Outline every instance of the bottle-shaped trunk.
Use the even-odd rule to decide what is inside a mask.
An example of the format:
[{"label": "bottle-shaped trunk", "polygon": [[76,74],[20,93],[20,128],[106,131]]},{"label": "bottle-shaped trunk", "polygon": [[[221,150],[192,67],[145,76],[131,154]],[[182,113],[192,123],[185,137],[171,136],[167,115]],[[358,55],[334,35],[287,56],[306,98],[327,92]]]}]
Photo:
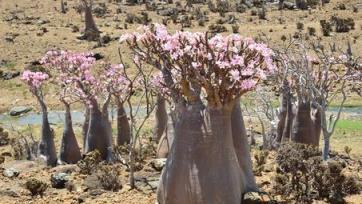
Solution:
[{"label": "bottle-shaped trunk", "polygon": [[87,106],[84,114],[84,122],[82,126],[82,130],[83,142],[83,152],[85,151],[85,147],[86,141],[87,136],[89,127],[90,113],[90,108],[88,107]]},{"label": "bottle-shaped trunk", "polygon": [[171,114],[172,116],[172,113],[167,117],[171,119],[167,120],[167,126],[165,131],[164,132],[164,133],[159,141],[157,148],[157,154],[156,152],[157,158],[167,158],[168,155],[171,149],[174,138],[174,123]]},{"label": "bottle-shaped trunk", "polygon": [[93,101],[90,110],[89,128],[87,134],[85,148],[85,154],[92,151],[97,150],[101,153],[102,158],[105,160],[112,160],[112,134],[111,125],[109,119],[105,116],[109,115],[101,112],[97,103]]},{"label": "bottle-shaped trunk", "polygon": [[159,95],[157,97],[157,103],[155,109],[155,124],[153,132],[153,140],[157,142],[159,142],[160,138],[163,136],[166,131],[168,118],[167,113],[166,106],[166,102],[163,96]]},{"label": "bottle-shaped trunk", "polygon": [[83,0],[85,19],[85,23],[84,38],[91,41],[98,40],[100,35],[100,32],[97,27],[94,20],[92,13],[92,6],[90,2],[89,4],[84,0]]},{"label": "bottle-shaped trunk", "polygon": [[48,166],[56,166],[57,162],[57,158],[55,146],[54,141],[54,133],[50,126],[48,119],[48,115],[47,108],[45,104],[42,100],[38,100],[41,106],[42,114],[42,123],[41,140],[39,144],[39,155],[45,159]]},{"label": "bottle-shaped trunk", "polygon": [[180,114],[175,125],[175,138],[163,172],[158,190],[158,203],[163,204],[240,204],[242,195],[244,191],[241,171],[236,154],[234,150],[231,126],[231,110],[211,109],[204,109],[202,103],[189,105],[184,110],[178,111]]},{"label": "bottle-shaped trunk", "polygon": [[319,137],[316,135],[313,121],[311,115],[311,109],[310,102],[299,102],[298,105],[295,118],[293,124],[292,137],[292,141],[294,142],[318,146],[319,144]]},{"label": "bottle-shaped trunk", "polygon": [[65,104],[65,121],[63,135],[61,143],[60,152],[60,162],[64,163],[73,164],[77,163],[81,158],[81,154],[79,146],[75,136],[74,131],[72,125],[72,120],[71,116],[70,105],[69,104]]},{"label": "bottle-shaped trunk", "polygon": [[241,171],[244,179],[243,183],[245,184],[244,188],[246,192],[253,191],[257,191],[258,189],[256,185],[255,178],[253,173],[251,156],[250,155],[250,147],[248,143],[247,135],[242,113],[240,105],[240,98],[236,102],[232,111],[231,118],[232,133],[234,149],[237,156]]},{"label": "bottle-shaped trunk", "polygon": [[277,143],[281,143],[286,122],[288,106],[288,98],[287,93],[283,93],[282,96],[281,101],[281,105],[278,116],[279,122],[278,120],[277,129],[277,134],[276,141]]},{"label": "bottle-shaped trunk", "polygon": [[117,145],[122,145],[129,144],[130,142],[131,136],[131,132],[130,125],[128,120],[126,110],[125,112],[124,104],[120,102],[118,102],[117,105]]},{"label": "bottle-shaped trunk", "polygon": [[288,93],[287,104],[287,108],[285,122],[284,128],[282,134],[282,142],[289,142],[291,137],[292,127],[295,113],[294,115],[294,113],[291,95],[292,94]]}]

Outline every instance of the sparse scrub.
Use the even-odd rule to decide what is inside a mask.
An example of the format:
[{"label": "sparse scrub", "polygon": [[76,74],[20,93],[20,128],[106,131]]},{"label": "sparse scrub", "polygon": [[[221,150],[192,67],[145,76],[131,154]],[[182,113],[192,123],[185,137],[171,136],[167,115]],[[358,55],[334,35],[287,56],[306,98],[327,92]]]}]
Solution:
[{"label": "sparse scrub", "polygon": [[96,176],[102,187],[105,190],[113,191],[117,191],[122,188],[122,185],[119,177],[120,175],[120,167],[115,165],[103,165],[98,168],[96,175]]},{"label": "sparse scrub", "polygon": [[78,162],[77,164],[80,169],[80,173],[83,174],[90,174],[96,171],[97,168],[99,164],[102,160],[101,155],[99,151],[95,150],[96,151],[88,152],[88,153],[84,155],[83,159]]},{"label": "sparse scrub", "polygon": [[32,196],[35,196],[40,195],[42,197],[47,189],[49,185],[41,181],[34,178],[27,180],[25,184],[25,188],[30,192]]},{"label": "sparse scrub", "polygon": [[332,31],[332,24],[328,22],[325,20],[320,20],[321,29],[322,29],[323,36],[330,36],[330,34]]}]

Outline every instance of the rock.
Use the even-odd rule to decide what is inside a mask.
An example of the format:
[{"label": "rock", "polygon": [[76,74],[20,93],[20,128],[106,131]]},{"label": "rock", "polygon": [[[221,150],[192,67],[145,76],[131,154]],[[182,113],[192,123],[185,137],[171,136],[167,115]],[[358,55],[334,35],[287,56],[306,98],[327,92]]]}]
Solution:
[{"label": "rock", "polygon": [[65,173],[57,173],[52,175],[51,176],[51,184],[53,188],[55,188],[60,189],[65,188],[65,184],[69,181],[69,175]]},{"label": "rock", "polygon": [[5,161],[5,157],[4,156],[0,156],[0,164],[4,163]]},{"label": "rock", "polygon": [[14,168],[8,168],[3,171],[3,176],[10,178],[13,178],[19,176],[20,172],[20,171]]},{"label": "rock", "polygon": [[95,196],[97,196],[101,195],[105,193],[105,191],[101,189],[94,189],[90,191],[89,194],[89,195],[97,197]]},{"label": "rock", "polygon": [[10,141],[10,140],[8,132],[6,132],[2,130],[0,130],[0,146],[8,145]]},{"label": "rock", "polygon": [[9,116],[18,116],[22,114],[26,113],[32,110],[32,108],[24,106],[17,106],[19,107],[14,107],[10,110],[9,114],[11,115]]},{"label": "rock", "polygon": [[14,72],[4,72],[1,74],[1,78],[5,80],[9,80],[14,78],[20,76],[20,72],[18,71]]},{"label": "rock", "polygon": [[102,34],[100,38],[100,39],[101,44],[107,44],[112,41],[112,38],[107,34]]},{"label": "rock", "polygon": [[175,8],[168,8],[161,10],[157,11],[160,16],[170,16],[174,15],[178,13],[178,10]]},{"label": "rock", "polygon": [[63,173],[70,174],[74,172],[78,172],[80,170],[78,166],[75,164],[68,164],[64,165],[60,165],[53,168],[52,167],[52,172],[59,174],[59,173]]},{"label": "rock", "polygon": [[80,30],[78,26],[74,25],[70,27],[72,28],[71,29],[73,33],[79,32]]},{"label": "rock", "polygon": [[13,198],[17,197],[21,197],[20,196],[15,190],[11,189],[3,189],[5,190],[0,190],[0,194],[1,198],[3,196],[15,197]]},{"label": "rock", "polygon": [[264,195],[260,193],[256,192],[249,192],[245,194],[244,195],[242,203],[245,204],[265,204],[274,203],[272,202],[271,202],[267,195]]},{"label": "rock", "polygon": [[159,159],[155,159],[150,162],[151,166],[156,170],[158,171],[162,171],[163,167],[165,166],[166,162],[167,159],[165,158],[157,158]]}]

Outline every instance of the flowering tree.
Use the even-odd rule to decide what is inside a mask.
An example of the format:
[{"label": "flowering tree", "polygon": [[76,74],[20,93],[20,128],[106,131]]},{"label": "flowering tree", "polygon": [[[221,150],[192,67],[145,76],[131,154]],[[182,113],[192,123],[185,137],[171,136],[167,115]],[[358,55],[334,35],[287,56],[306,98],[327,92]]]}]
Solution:
[{"label": "flowering tree", "polygon": [[41,72],[34,72],[27,70],[25,70],[22,75],[22,79],[28,86],[31,93],[36,97],[39,104],[41,108],[42,114],[42,123],[41,140],[39,146],[39,152],[40,156],[44,157],[47,163],[47,165],[54,166],[57,164],[57,159],[55,146],[54,141],[54,134],[50,126],[48,119],[48,113],[46,104],[44,100],[43,87],[44,82],[49,79],[48,74]]},{"label": "flowering tree", "polygon": [[[152,27],[144,27],[142,32],[123,35],[121,41],[126,41],[138,61],[146,63],[161,71],[163,88],[167,91],[174,104],[175,118],[175,138],[163,173],[158,191],[158,203],[240,203],[242,194],[251,190],[257,190],[251,166],[251,162],[239,101],[240,96],[254,88],[260,80],[266,79],[267,75],[275,69],[271,57],[272,52],[263,44],[259,44],[248,38],[243,38],[238,35],[223,36],[217,35],[211,38],[205,33],[177,32],[173,34],[169,34],[164,26],[156,25]],[[221,190],[220,186],[229,186]]]},{"label": "flowering tree", "polygon": [[[78,162],[82,157],[81,156],[81,152],[77,141],[75,135],[73,128],[72,122],[71,109],[71,104],[77,101],[77,99],[74,99],[71,94],[70,96],[68,91],[69,87],[63,86],[59,86],[64,88],[60,90],[59,96],[59,100],[63,103],[65,108],[64,125],[63,136],[61,141],[60,154],[59,159],[61,164],[62,163],[67,163],[74,164]],[[56,84],[59,85],[60,81],[57,80]]]},{"label": "flowering tree", "polygon": [[125,76],[124,70],[125,68],[123,64],[114,65],[108,64],[104,66],[105,70],[105,74],[103,75],[101,80],[105,83],[107,88],[109,92],[113,94],[117,105],[117,138],[116,140],[118,145],[122,145],[130,143],[131,136],[130,127],[124,105],[130,93],[130,84],[129,80]]},{"label": "flowering tree", "polygon": [[[296,49],[289,49],[288,51],[278,55],[282,63],[282,67],[288,70],[287,74],[291,88],[291,92],[296,95],[297,101],[297,110],[293,122],[292,141],[315,145],[319,145],[320,134],[322,131],[324,139],[323,156],[325,160],[328,158],[330,138],[334,131],[338,120],[339,120],[342,109],[347,97],[346,93],[348,89],[354,90],[353,81],[362,79],[359,71],[360,67],[358,63],[358,58],[353,57],[351,52],[341,53],[333,50],[329,51],[319,44],[315,44],[312,48],[308,48],[300,42],[293,45]],[[326,112],[331,101],[335,100],[339,94],[342,99],[336,117],[333,116],[327,117]],[[309,54],[312,52],[314,57]]]},{"label": "flowering tree", "polygon": [[[96,149],[100,151],[102,158],[110,160],[112,156],[112,134],[111,125],[108,116],[108,108],[112,94],[109,88],[107,81],[101,80],[105,69],[102,69],[100,74],[94,70],[95,58],[93,58],[91,53],[76,53],[64,51],[49,51],[42,60],[43,64],[50,69],[58,73],[58,80],[62,82],[62,86],[67,87],[73,97],[83,101],[89,111],[89,121],[85,121],[88,125],[87,132],[84,143],[84,152],[89,152]],[[101,107],[101,100],[104,99],[103,105]]]}]

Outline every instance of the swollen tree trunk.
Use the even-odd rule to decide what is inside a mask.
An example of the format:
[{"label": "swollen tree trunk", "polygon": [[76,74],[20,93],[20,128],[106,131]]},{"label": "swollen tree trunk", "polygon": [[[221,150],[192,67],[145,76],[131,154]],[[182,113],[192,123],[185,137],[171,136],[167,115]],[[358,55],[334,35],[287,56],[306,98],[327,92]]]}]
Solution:
[{"label": "swollen tree trunk", "polygon": [[62,140],[61,142],[60,155],[60,162],[64,162],[70,164],[74,164],[78,162],[81,158],[81,154],[79,146],[76,139],[72,125],[72,121],[70,109],[70,105],[64,102],[63,102],[65,106],[65,122]]},{"label": "swollen tree trunk", "polygon": [[46,162],[48,166],[56,166],[57,162],[57,158],[55,146],[54,141],[54,133],[50,126],[48,119],[48,114],[46,105],[43,100],[38,97],[38,101],[41,107],[42,113],[42,125],[41,136],[41,140],[39,144],[39,156],[44,157]]},{"label": "swollen tree trunk", "polygon": [[117,107],[117,145],[123,145],[128,144],[130,143],[131,135],[130,125],[128,120],[126,112],[124,106],[124,104],[119,101],[118,100]]},{"label": "swollen tree trunk", "polygon": [[160,95],[158,95],[157,98],[157,103],[155,109],[155,124],[153,134],[153,140],[157,142],[159,142],[161,137],[165,133],[167,125],[168,118],[167,113],[166,106],[166,102],[164,98]]},{"label": "swollen tree trunk", "polygon": [[238,99],[232,111],[231,118],[231,123],[233,142],[235,152],[238,159],[239,165],[244,179],[243,184],[244,182],[244,191],[247,192],[254,191],[258,191],[255,180],[252,167],[252,162],[250,154],[250,148],[248,144],[247,135],[240,105],[240,99]]},{"label": "swollen tree trunk", "polygon": [[85,152],[86,140],[88,132],[89,126],[90,112],[90,108],[88,107],[87,106],[84,114],[84,118],[85,118],[82,128],[83,142],[83,152]]},{"label": "swollen tree trunk", "polygon": [[64,2],[65,1],[61,0],[60,4],[61,2],[61,7],[60,5],[61,9],[61,13],[65,14],[66,13],[65,4],[64,6]]},{"label": "swollen tree trunk", "polygon": [[[167,126],[165,131],[164,132],[164,133],[159,141],[157,148],[157,152],[156,154],[157,158],[167,158],[168,155],[171,149],[174,138],[174,124],[173,119],[167,121]],[[169,118],[174,118],[170,116],[173,113],[171,113]]]},{"label": "swollen tree trunk", "polygon": [[231,127],[231,110],[221,109],[204,109],[203,105],[199,102],[188,106],[178,110],[179,116],[175,125],[175,138],[163,172],[158,190],[158,195],[157,200],[161,204],[241,204],[242,195],[245,191],[243,177],[235,151]]},{"label": "swollen tree trunk", "polygon": [[295,119],[293,124],[292,137],[292,141],[294,142],[318,146],[319,144],[319,137],[316,135],[313,121],[311,115],[311,111],[310,102],[299,102],[298,105],[296,114]]},{"label": "swollen tree trunk", "polygon": [[100,32],[97,27],[94,20],[92,13],[92,1],[89,2],[89,4],[86,0],[82,0],[84,8],[85,18],[85,27],[84,34],[83,38],[87,40],[93,41],[98,40],[100,36]]},{"label": "swollen tree trunk", "polygon": [[290,93],[288,93],[287,102],[287,108],[285,122],[284,129],[282,133],[282,142],[286,142],[290,141],[292,129],[293,122],[294,116],[293,106],[291,98],[292,97]]},{"label": "swollen tree trunk", "polygon": [[321,123],[322,123],[321,119],[322,120],[320,111],[317,109],[316,108],[313,112],[312,120],[313,122],[313,130],[316,138],[315,139],[317,142],[318,140],[318,144],[319,146],[320,137],[322,129]]},{"label": "swollen tree trunk", "polygon": [[277,127],[277,134],[276,141],[278,144],[281,143],[283,135],[283,134],[285,127],[287,114],[288,106],[288,98],[287,94],[283,92],[281,101],[281,105],[278,116],[279,120]]},{"label": "swollen tree trunk", "polygon": [[90,110],[89,128],[87,134],[85,148],[85,153],[92,152],[90,151],[98,150],[101,154],[102,159],[110,161],[112,158],[112,136],[111,132],[112,132],[110,123],[108,117],[108,113],[103,113],[99,108],[97,102],[93,101]]}]

